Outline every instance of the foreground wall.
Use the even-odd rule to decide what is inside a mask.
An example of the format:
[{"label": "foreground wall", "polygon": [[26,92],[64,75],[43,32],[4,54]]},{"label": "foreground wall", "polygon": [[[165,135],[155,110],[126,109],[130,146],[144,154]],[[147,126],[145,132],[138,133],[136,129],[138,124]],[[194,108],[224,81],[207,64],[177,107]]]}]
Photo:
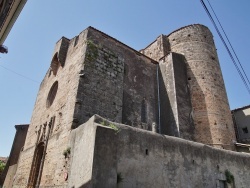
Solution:
[{"label": "foreground wall", "polygon": [[[235,188],[236,187],[248,188],[250,184],[250,155],[213,148],[209,146],[173,137],[157,134],[152,132],[123,125],[117,125],[111,122],[104,120],[100,120],[99,117],[92,117],[88,123],[89,128],[83,128],[84,125],[80,126],[76,134],[78,134],[78,142],[76,139],[72,148],[71,174],[68,181],[74,180],[75,184],[70,183],[69,187],[116,187],[118,182],[118,188],[142,187],[146,188],[157,187],[199,187],[210,188],[221,187],[226,184],[226,180],[234,179]],[[90,142],[87,147],[83,143],[88,137]],[[97,122],[105,122],[106,126],[98,125]],[[84,162],[88,157],[88,163]],[[226,170],[229,172],[226,177]],[[77,171],[79,176],[75,176]],[[89,146],[94,146],[94,149]]]}]

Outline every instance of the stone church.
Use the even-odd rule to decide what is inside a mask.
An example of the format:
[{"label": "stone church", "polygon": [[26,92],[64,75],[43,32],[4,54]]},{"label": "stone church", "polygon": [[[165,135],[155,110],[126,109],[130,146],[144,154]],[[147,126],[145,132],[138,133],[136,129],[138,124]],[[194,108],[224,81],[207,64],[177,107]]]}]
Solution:
[{"label": "stone church", "polygon": [[212,35],[208,28],[198,23],[181,28],[167,35],[161,35],[144,49],[137,51],[93,27],[89,27],[72,39],[62,37],[56,44],[52,57],[50,66],[40,86],[30,124],[17,126],[17,137],[24,138],[21,145],[14,141],[9,160],[15,156],[12,163],[7,166],[4,187],[29,188],[39,187],[102,188],[141,188],[164,187],[169,188],[178,187],[185,188],[202,187],[206,188],[241,187],[247,188],[250,184],[250,158],[249,154],[235,152],[235,133],[223,79],[215,46]]}]

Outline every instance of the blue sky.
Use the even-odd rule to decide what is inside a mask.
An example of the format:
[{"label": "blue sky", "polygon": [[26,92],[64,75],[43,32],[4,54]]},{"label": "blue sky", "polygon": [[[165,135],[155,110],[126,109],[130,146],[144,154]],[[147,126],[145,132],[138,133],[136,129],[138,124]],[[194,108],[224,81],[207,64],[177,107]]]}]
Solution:
[{"label": "blue sky", "polygon": [[[1,89],[0,96],[0,156],[8,156],[10,151],[15,132],[14,125],[29,123],[39,86],[50,64],[55,43],[63,36],[68,38],[72,38],[77,35],[88,26],[92,26],[119,40],[137,50],[144,48],[161,34],[167,34],[181,27],[195,23],[199,23],[208,26],[213,33],[222,70],[229,100],[230,108],[233,109],[250,104],[249,100],[250,96],[247,91],[214,28],[204,10],[199,0],[170,0],[172,1],[160,0],[149,1],[141,0],[129,0],[125,1],[117,0],[76,0],[72,1],[64,0],[53,0],[33,1],[29,0],[27,3],[4,44],[9,48],[9,54],[0,54],[0,85]],[[248,76],[250,72],[249,53],[250,55],[250,13],[249,9],[250,5],[250,0],[235,1],[231,0],[210,0],[210,1],[226,32]],[[22,78],[19,74],[26,76]],[[10,70],[2,68],[5,67]]]}]

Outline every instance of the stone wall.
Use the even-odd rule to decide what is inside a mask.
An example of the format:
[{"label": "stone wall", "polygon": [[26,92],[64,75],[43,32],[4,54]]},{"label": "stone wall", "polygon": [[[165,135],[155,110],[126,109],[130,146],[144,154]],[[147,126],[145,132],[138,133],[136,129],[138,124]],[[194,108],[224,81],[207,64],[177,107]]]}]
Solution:
[{"label": "stone wall", "polygon": [[218,148],[235,149],[233,143],[235,139],[235,135],[226,92],[222,75],[216,50],[212,35],[208,28],[202,25],[196,24],[194,25],[190,25],[179,29],[166,36],[164,35],[159,36],[156,40],[144,49],[141,52],[157,60],[157,61],[171,52],[173,52],[184,55],[187,62],[187,77],[191,98],[191,99],[195,129],[194,136],[195,141],[208,144]]},{"label": "stone wall", "polygon": [[157,92],[157,77],[156,73],[157,65],[155,61],[145,56],[122,43],[91,27],[88,30],[86,58],[85,57],[84,67],[81,73],[81,77],[78,89],[77,99],[79,102],[76,107],[74,117],[76,122],[75,127],[87,121],[93,114],[98,114],[112,121],[121,122],[137,127],[150,130],[153,122],[158,123]]},{"label": "stone wall", "polygon": [[[12,187],[13,179],[15,175],[18,161],[20,152],[22,152],[23,148],[25,142],[28,129],[29,125],[25,124],[26,125],[15,125],[16,131],[15,137],[13,143],[10,154],[7,161],[6,166],[1,176],[0,177],[0,185],[3,185],[3,182],[5,187]],[[8,178],[5,178],[6,177]]]},{"label": "stone wall", "polygon": [[193,110],[193,115],[195,127],[195,141],[205,143],[216,147],[228,149],[234,149],[233,140],[235,140],[235,135],[226,92],[218,58],[212,35],[207,27],[200,25],[191,25],[180,29],[172,33],[168,37],[172,53],[173,52],[179,53],[184,55],[187,61],[187,69],[188,81],[191,93],[191,98]]},{"label": "stone wall", "polygon": [[[214,148],[203,144],[197,143],[174,137],[159,134],[125,125],[120,125],[106,120],[99,117],[92,117],[88,123],[88,128],[84,125],[79,126],[77,133],[79,142],[75,140],[72,150],[72,163],[71,170],[82,174],[89,174],[86,180],[82,181],[72,173],[68,178],[78,178],[80,181],[71,181],[76,183],[69,186],[81,187],[117,187],[117,178],[119,188],[142,187],[148,188],[155,187],[195,187],[212,188],[227,184],[236,187],[248,188],[250,182],[249,178],[250,172],[250,155],[241,153]],[[89,144],[91,147],[94,143],[95,152],[88,146],[81,153],[79,149],[82,147],[83,139],[91,138]],[[105,178],[100,186],[94,183],[97,178]],[[92,157],[93,161],[88,158],[89,163],[84,163],[86,157]],[[107,122],[106,126],[98,125],[98,122]],[[84,156],[83,161],[78,155]],[[234,181],[228,183],[233,177]],[[90,170],[85,170],[88,165]],[[90,166],[92,161],[92,169]]]},{"label": "stone wall", "polygon": [[[235,183],[240,187],[247,185],[248,167],[244,168],[242,161],[247,164],[248,156],[214,149],[207,146],[153,133],[145,130],[153,130],[153,124],[161,125],[159,132],[188,139],[227,149],[233,149],[234,133],[228,104],[219,64],[211,33],[206,27],[199,25],[191,25],[176,31],[167,36],[163,35],[141,52],[151,56],[154,60],[140,53],[111,37],[91,27],[85,30],[77,36],[70,40],[64,37],[57,42],[49,69],[41,83],[24,147],[19,159],[13,187],[26,187],[30,177],[38,177],[39,187],[65,187],[70,186],[116,187],[115,181],[119,175],[125,178],[120,187],[182,187],[186,185],[190,187],[214,187],[219,183],[224,183],[225,177],[224,171],[228,169],[236,178]],[[95,117],[83,125],[94,113],[104,116],[107,120],[100,118],[97,122]],[[126,124],[132,127],[116,125],[110,121]],[[41,160],[40,167],[36,161]],[[35,169],[43,169],[40,173]],[[191,103],[190,98],[189,87],[191,92]],[[194,117],[194,130],[192,125]],[[159,58],[162,62],[158,65]],[[95,125],[96,123],[106,126]]]},{"label": "stone wall", "polygon": [[[46,152],[43,164],[43,170],[41,178],[41,186],[49,185],[50,186],[63,185],[65,182],[64,175],[67,171],[67,167],[63,152],[67,149],[69,140],[69,135],[73,122],[73,116],[76,103],[76,96],[79,83],[79,74],[84,62],[85,54],[83,53],[86,49],[86,41],[87,29],[78,35],[78,43],[75,42],[75,38],[70,40],[63,38],[57,42],[54,52],[52,55],[52,60],[51,65],[40,86],[33,112],[29,129],[23,152],[21,153],[15,180],[14,183],[14,187],[26,187],[29,179],[32,164],[36,148],[39,143],[44,142],[46,147]],[[51,104],[48,105],[49,96],[52,86],[58,81],[58,90],[54,93],[55,97]],[[63,57],[65,57],[65,63],[62,62]]]},{"label": "stone wall", "polygon": [[158,62],[159,62],[159,60],[170,53],[170,45],[167,37],[163,35],[160,35],[157,39],[145,48],[139,51],[142,53]]},{"label": "stone wall", "polygon": [[174,53],[170,53],[169,55],[162,58],[159,63],[160,70],[159,71],[159,77],[160,87],[159,85],[160,93],[160,118],[161,122],[160,125],[161,129],[160,133],[165,135],[174,136],[194,141],[194,128],[192,114],[192,109],[189,90],[187,81],[186,62],[184,55]]},{"label": "stone wall", "polygon": [[42,174],[38,178],[41,186],[62,186],[68,182],[62,177],[69,172],[68,159],[63,156],[63,152],[68,148],[70,137],[70,130],[87,121],[89,117],[95,114],[100,114],[113,121],[120,122],[126,122],[133,126],[151,130],[151,125],[157,121],[158,113],[157,109],[156,70],[157,66],[155,61],[139,53],[118,41],[93,28],[90,27],[71,40],[64,37],[57,42],[52,58],[51,65],[40,86],[32,116],[31,122],[23,152],[21,153],[15,180],[14,181],[14,187],[25,187],[31,177],[35,177],[36,170],[35,160],[38,156],[38,144],[43,143],[45,148],[41,164],[43,169]]},{"label": "stone wall", "polygon": [[76,126],[85,122],[94,114],[99,114],[113,121],[121,122],[122,118],[122,113],[123,85],[124,63],[124,59],[122,59],[114,52],[105,47],[100,47],[99,44],[95,44],[89,37],[86,42],[87,44],[86,57],[84,63],[84,69],[81,73],[77,96],[77,103],[74,116],[75,126]]}]

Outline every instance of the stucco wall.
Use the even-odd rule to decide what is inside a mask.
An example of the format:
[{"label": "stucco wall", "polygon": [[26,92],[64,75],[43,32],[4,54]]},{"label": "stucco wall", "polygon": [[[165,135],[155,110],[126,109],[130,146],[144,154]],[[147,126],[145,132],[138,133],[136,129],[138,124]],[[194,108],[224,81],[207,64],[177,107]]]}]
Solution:
[{"label": "stucco wall", "polygon": [[238,142],[247,143],[249,144],[250,142],[250,107],[245,107],[247,108],[233,110],[232,112],[235,124],[236,132],[237,136],[237,140]]},{"label": "stucco wall", "polygon": [[[111,130],[114,134],[106,131],[111,128],[93,123],[93,126],[97,126],[96,132],[92,132],[95,136],[95,149],[100,151],[95,153],[92,158],[97,160],[93,164],[93,171],[97,170],[97,174],[92,173],[92,180],[94,181],[95,177],[107,174],[110,174],[104,178],[117,178],[112,176],[119,176],[123,179],[118,185],[119,188],[124,188],[143,187],[147,188],[158,187],[170,187],[191,188],[195,187],[212,188],[218,187],[219,183],[226,182],[225,170],[228,170],[234,177],[235,182],[235,187],[244,188],[248,188],[250,184],[249,174],[250,176],[250,155],[224,150],[218,149],[202,144],[189,141],[174,137],[162,135],[148,131],[139,129],[124,125],[120,125],[109,122],[119,128],[119,131]],[[94,187],[115,187],[114,181],[102,181],[102,185]],[[87,171],[82,162],[76,167],[80,174]],[[84,153],[90,150],[83,151],[77,154],[86,157]],[[99,139],[107,141],[102,142],[98,141]],[[104,158],[100,157],[102,151]],[[91,135],[91,143],[94,140]],[[78,143],[75,142],[75,149]],[[109,153],[108,158],[105,154]],[[101,147],[105,150],[100,150]]]}]

